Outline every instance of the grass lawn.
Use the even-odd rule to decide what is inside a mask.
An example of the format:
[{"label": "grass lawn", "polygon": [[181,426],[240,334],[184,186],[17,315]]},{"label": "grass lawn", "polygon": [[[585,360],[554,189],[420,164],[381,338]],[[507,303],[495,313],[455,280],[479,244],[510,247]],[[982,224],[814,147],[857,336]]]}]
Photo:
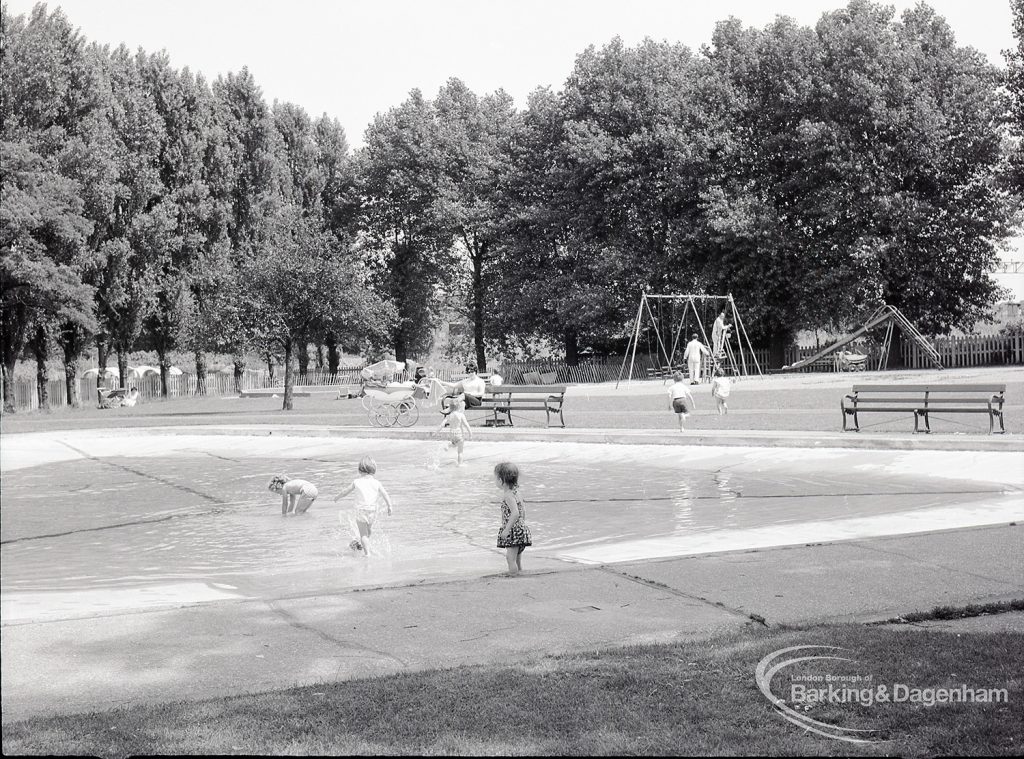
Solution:
[{"label": "grass lawn", "polygon": [[[1024,635],[912,631],[850,624],[796,629],[753,628],[707,641],[612,649],[598,652],[414,673],[197,702],[131,707],[102,713],[37,719],[4,725],[3,748],[6,754],[87,754],[118,757],[133,754],[411,754],[838,755],[876,756],[993,755],[1020,756],[1024,742]],[[842,672],[872,676],[874,684],[902,683],[912,688],[1006,688],[1008,700],[1002,703],[939,703],[823,704],[805,712],[820,722],[867,730],[872,743],[853,744],[814,735],[782,719],[756,687],[754,675],[758,662],[773,651],[799,645],[839,646],[848,659]],[[838,673],[835,663],[807,662],[774,675],[772,692],[786,699],[794,675]]]},{"label": "grass lawn", "polygon": [[[1005,423],[1008,432],[1024,433],[1024,370],[1020,366],[934,372],[873,373],[869,375],[800,375],[744,379],[735,384],[727,416],[717,415],[708,384],[693,388],[698,409],[686,421],[687,430],[797,430],[841,432],[840,398],[856,383],[901,382],[1006,383]],[[24,412],[4,415],[0,422],[3,433],[103,427],[130,427],[220,424],[280,424],[350,426],[368,426],[367,413],[357,399],[338,400],[331,394],[319,394],[309,397],[296,397],[293,411],[283,412],[280,398],[193,397],[147,402],[135,408],[100,410],[91,405],[81,409],[62,408],[47,412]],[[666,387],[661,381],[637,381],[613,391],[608,385],[581,385],[571,387],[565,403],[565,420],[569,429],[603,428],[671,431],[677,428],[676,416],[667,409]],[[980,414],[933,415],[932,428],[939,433],[988,434],[987,417]],[[910,433],[913,429],[913,415],[907,414],[866,414],[861,420],[864,431]],[[545,427],[544,412],[519,412],[514,421],[519,429]],[[434,407],[423,406],[417,428],[436,426],[442,417]],[[486,413],[470,411],[467,415],[474,426],[482,425]]]}]

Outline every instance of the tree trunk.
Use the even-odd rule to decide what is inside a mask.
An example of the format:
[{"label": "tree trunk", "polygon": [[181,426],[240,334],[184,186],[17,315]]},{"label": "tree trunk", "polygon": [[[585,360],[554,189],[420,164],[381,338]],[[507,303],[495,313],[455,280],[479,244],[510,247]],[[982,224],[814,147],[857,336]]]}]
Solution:
[{"label": "tree trunk", "polygon": [[565,359],[568,366],[577,366],[579,362],[579,355],[578,336],[575,330],[566,330],[564,334]]},{"label": "tree trunk", "polygon": [[405,361],[406,345],[405,335],[400,327],[396,332],[394,344],[395,357],[397,361]]},{"label": "tree trunk", "polygon": [[98,366],[99,372],[97,381],[102,382],[105,375],[105,371],[108,359],[109,351],[108,343],[105,335],[100,334],[96,336],[96,342],[98,354]]},{"label": "tree trunk", "polygon": [[786,357],[785,353],[792,340],[790,333],[785,332],[783,333],[773,333],[770,338],[769,345],[769,369],[779,369],[786,364]]},{"label": "tree trunk", "polygon": [[275,377],[275,362],[272,353],[268,351],[265,355],[265,359],[268,367],[268,373],[271,384],[273,384]]},{"label": "tree trunk", "polygon": [[291,339],[284,340],[284,391],[283,410],[289,411],[293,410],[293,380],[291,360],[292,357],[293,343]]},{"label": "tree trunk", "polygon": [[317,369],[319,372],[323,372],[325,366],[324,347],[322,343],[317,343],[316,348],[316,359]]},{"label": "tree trunk", "polygon": [[3,409],[5,413],[15,413],[16,407],[14,373],[18,358],[23,350],[27,334],[29,319],[29,310],[22,304],[16,304],[4,312],[0,321],[0,364],[3,376]]},{"label": "tree trunk", "polygon": [[66,325],[57,340],[63,350],[63,361],[66,390],[67,404],[74,408],[81,408],[81,403],[80,387],[78,379],[78,366],[82,348],[78,328],[74,325]]},{"label": "tree trunk", "polygon": [[169,397],[169,389],[170,363],[165,346],[161,340],[157,348],[159,366],[161,383],[161,394],[163,398]]},{"label": "tree trunk", "polygon": [[196,380],[195,395],[205,396],[207,393],[206,381],[207,365],[205,353],[202,351],[195,351]]},{"label": "tree trunk", "polygon": [[485,335],[485,315],[484,304],[485,290],[483,280],[483,265],[487,249],[487,242],[479,245],[477,251],[472,255],[473,317],[473,329],[476,358],[477,365],[481,371],[486,372],[486,356],[484,343]]},{"label": "tree trunk", "polygon": [[48,383],[49,379],[47,362],[49,357],[49,337],[44,326],[38,324],[31,342],[31,348],[36,361],[36,374],[38,405],[39,410],[49,410]]},{"label": "tree trunk", "polygon": [[2,365],[3,403],[3,409],[4,413],[16,413],[15,403],[14,383],[13,379],[16,359],[10,359],[5,356]]},{"label": "tree trunk", "polygon": [[327,338],[326,342],[327,352],[328,369],[332,379],[337,377],[340,363],[340,356],[336,339],[332,336]]},{"label": "tree trunk", "polygon": [[122,388],[127,388],[127,374],[128,356],[127,347],[123,345],[118,345],[116,349],[119,379],[119,386]]},{"label": "tree trunk", "polygon": [[[899,323],[893,322],[893,330],[890,343],[888,356],[886,364],[883,368],[890,369],[901,369],[906,368],[906,363],[904,359],[902,345],[911,339],[905,335]],[[877,329],[884,336],[884,326]]]},{"label": "tree trunk", "polygon": [[246,360],[240,360],[236,357],[233,363],[233,373],[235,392],[240,394],[243,390],[243,381],[246,364]]},{"label": "tree trunk", "polygon": [[295,342],[295,349],[297,353],[298,360],[299,376],[300,382],[305,381],[308,374],[309,359],[308,344],[305,338],[301,338]]}]

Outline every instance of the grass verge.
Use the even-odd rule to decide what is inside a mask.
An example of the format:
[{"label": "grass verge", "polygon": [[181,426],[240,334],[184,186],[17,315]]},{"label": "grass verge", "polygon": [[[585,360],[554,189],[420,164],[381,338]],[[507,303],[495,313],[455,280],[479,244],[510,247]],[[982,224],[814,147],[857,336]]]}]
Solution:
[{"label": "grass verge", "polygon": [[[896,631],[878,627],[834,625],[795,630],[768,630],[758,627],[706,641],[630,647],[516,662],[511,651],[508,664],[429,671],[210,700],[124,708],[107,712],[27,720],[3,726],[4,754],[85,754],[113,757],[141,754],[446,754],[469,755],[551,754],[696,755],[1021,755],[1024,736],[1024,635]],[[870,676],[872,686],[901,683],[911,688],[1006,689],[1006,701],[992,703],[796,703],[790,696],[793,681],[830,674]],[[754,673],[760,659],[780,649],[808,645],[841,647],[846,661],[801,662],[773,676],[772,691],[819,722],[867,731],[871,743],[851,744],[811,734],[782,719],[756,686]]]},{"label": "grass verge", "polygon": [[1014,611],[1024,611],[1024,599],[1015,599],[1010,601],[981,604],[969,604],[965,606],[937,606],[926,612],[914,612],[871,624],[888,624],[915,623],[925,621],[962,619],[995,614],[999,614]]}]

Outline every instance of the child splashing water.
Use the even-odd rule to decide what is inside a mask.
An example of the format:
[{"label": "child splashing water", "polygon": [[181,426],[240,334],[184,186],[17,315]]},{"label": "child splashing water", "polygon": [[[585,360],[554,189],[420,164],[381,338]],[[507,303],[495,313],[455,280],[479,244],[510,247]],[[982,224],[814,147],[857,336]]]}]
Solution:
[{"label": "child splashing water", "polygon": [[522,570],[521,556],[526,547],[532,544],[530,531],[526,523],[525,505],[518,492],[519,468],[514,464],[507,461],[497,464],[494,470],[496,483],[503,496],[501,504],[502,527],[500,528],[497,540],[497,548],[506,548],[506,557],[509,576],[515,576]]},{"label": "child splashing water", "polygon": [[450,426],[450,448],[457,448],[457,463],[460,467],[463,463],[464,441],[466,437],[472,438],[471,429],[464,413],[465,403],[461,398],[456,398],[451,405],[451,413],[443,420],[439,429],[443,430],[445,424]]},{"label": "child splashing water", "polygon": [[[334,498],[335,503],[354,491],[356,495],[355,500],[355,521],[360,538],[350,547],[363,551],[365,556],[369,556],[372,530],[377,518],[382,501],[386,506],[388,516],[392,515],[392,502],[385,488],[374,476],[377,468],[374,459],[369,456],[363,456],[358,465],[360,475],[349,486]],[[340,517],[344,524],[346,517],[342,513]]]},{"label": "child splashing water", "polygon": [[282,517],[292,513],[296,515],[305,513],[318,496],[318,490],[312,483],[299,479],[292,479],[283,475],[278,475],[272,478],[268,486],[269,491],[282,494]]}]

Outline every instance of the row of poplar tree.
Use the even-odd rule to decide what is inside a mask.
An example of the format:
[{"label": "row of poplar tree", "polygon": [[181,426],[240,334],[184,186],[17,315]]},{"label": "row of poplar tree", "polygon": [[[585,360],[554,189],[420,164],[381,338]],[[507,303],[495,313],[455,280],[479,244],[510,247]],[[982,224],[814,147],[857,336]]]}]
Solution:
[{"label": "row of poplar tree", "polygon": [[[62,352],[71,403],[75,403],[77,361],[89,345],[116,352],[123,378],[128,353],[143,343],[157,352],[165,380],[171,351],[190,351],[202,379],[208,353],[236,355],[236,377],[253,351],[283,354],[287,381],[293,357],[312,343],[325,345],[333,368],[341,345],[403,358],[425,352],[437,321],[455,311],[472,327],[468,353],[485,367],[488,352],[554,345],[573,364],[581,347],[612,347],[629,331],[641,291],[733,293],[753,341],[780,351],[800,328],[842,329],[882,302],[897,306],[928,334],[973,325],[1001,294],[992,276],[1001,242],[1013,234],[1021,212],[1022,47],[1008,52],[1005,69],[958,45],[946,22],[923,4],[895,18],[890,7],[855,0],[807,27],[781,17],[762,29],[723,20],[702,50],[651,40],[630,48],[618,40],[582,51],[562,89],[537,88],[521,111],[504,91],[479,96],[453,78],[430,100],[414,89],[405,102],[377,116],[355,152],[335,118],[312,118],[296,104],[266,101],[248,69],[211,80],[171,65],[166,54],[90,45],[61,13],[39,4],[27,18],[3,15],[2,142],[3,211],[0,220],[4,405],[11,409],[14,363],[28,351],[44,367],[52,351]],[[1024,0],[1012,0],[1017,43],[1024,41]]]}]

